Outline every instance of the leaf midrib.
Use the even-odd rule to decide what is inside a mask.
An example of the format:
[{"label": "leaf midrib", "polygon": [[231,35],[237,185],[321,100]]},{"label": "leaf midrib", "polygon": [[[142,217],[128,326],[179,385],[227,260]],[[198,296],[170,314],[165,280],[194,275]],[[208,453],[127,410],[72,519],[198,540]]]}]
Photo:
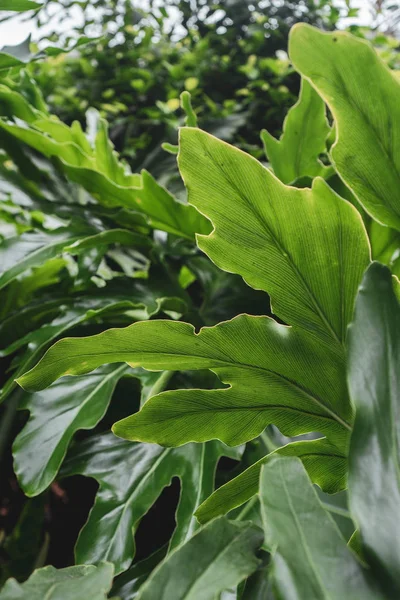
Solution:
[{"label": "leaf midrib", "polygon": [[[226,182],[233,188],[244,203],[248,206],[255,217],[263,226],[265,231],[267,232],[278,249],[282,254],[286,254],[292,269],[303,285],[303,289],[305,290],[320,319],[332,337],[342,346],[344,346],[344,341],[340,340],[337,334],[330,323],[323,310],[310,287],[299,270],[288,250],[284,248],[273,233],[263,215],[258,211],[256,209],[249,199],[247,198],[230,178],[221,164],[219,162],[218,167],[224,177]],[[204,144],[203,140],[201,140],[202,147],[211,162],[216,162]],[[264,168],[261,164],[260,168]],[[212,221],[211,217],[208,217]]]},{"label": "leaf midrib", "polygon": [[[277,372],[258,365],[252,365],[244,363],[236,363],[219,359],[218,358],[215,364],[205,368],[207,368],[212,370],[220,368],[219,365],[213,366],[217,363],[219,363],[223,366],[228,366],[234,369],[247,369],[265,372],[273,375],[284,381],[294,387],[299,391],[306,396],[330,415],[335,420],[345,428],[350,431],[352,430],[352,426],[333,410],[328,407],[318,398],[305,388],[298,384],[294,381]],[[177,357],[188,358],[188,354],[178,353],[165,353],[163,357]],[[78,355],[68,355],[68,361],[72,358],[78,358],[93,357],[91,353],[86,354],[83,353]],[[134,361],[129,360],[129,351],[117,353],[119,357],[128,354],[127,360],[125,362],[129,363]],[[116,352],[104,352],[102,353],[96,353],[97,356],[106,356],[110,354],[116,354]],[[199,358],[205,360],[208,358],[198,355],[191,355],[190,358]],[[155,354],[151,351],[141,351],[141,354]],[[64,358],[60,358],[53,361],[54,363],[59,362],[64,360]],[[169,370],[167,369],[159,369],[162,370]]]}]

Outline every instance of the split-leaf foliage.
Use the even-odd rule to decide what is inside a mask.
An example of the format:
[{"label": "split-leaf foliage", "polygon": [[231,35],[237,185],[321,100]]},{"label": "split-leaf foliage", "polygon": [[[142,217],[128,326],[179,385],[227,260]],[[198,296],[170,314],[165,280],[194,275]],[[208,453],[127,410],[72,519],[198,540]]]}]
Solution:
[{"label": "split-leaf foliage", "polygon": [[[324,33],[303,23],[292,28],[289,46],[291,62],[303,78],[298,103],[288,112],[279,141],[266,131],[261,134],[270,167],[197,127],[187,93],[181,100],[191,126],[180,129],[178,163],[189,203],[178,201],[145,170],[136,175],[120,160],[109,140],[105,121],[91,110],[86,131],[76,122],[68,126],[50,114],[34,82],[18,68],[8,71],[1,84],[1,235],[1,357],[8,363],[2,394],[4,423],[12,421],[17,410],[24,411],[26,421],[13,442],[14,467],[20,488],[34,501],[52,485],[77,474],[98,481],[95,501],[77,540],[74,567],[37,569],[23,584],[9,578],[0,594],[0,598],[69,597],[140,599],[247,600],[256,598],[311,599],[396,598],[400,592],[400,538],[398,527],[400,496],[398,431],[400,310],[396,262],[399,250],[400,83],[367,42],[343,32]],[[144,561],[135,562],[135,538],[141,522],[166,487],[177,477],[181,490],[169,542]],[[23,581],[36,564],[29,555],[23,574],[9,572]],[[18,543],[18,530],[6,539],[10,553]],[[236,461],[232,469],[222,468],[221,456]]]}]

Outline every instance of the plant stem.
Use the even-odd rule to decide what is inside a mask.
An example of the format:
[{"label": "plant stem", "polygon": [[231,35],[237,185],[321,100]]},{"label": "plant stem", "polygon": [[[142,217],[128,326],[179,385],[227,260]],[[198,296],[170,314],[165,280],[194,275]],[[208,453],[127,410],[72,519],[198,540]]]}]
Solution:
[{"label": "plant stem", "polygon": [[11,432],[11,429],[17,412],[18,402],[20,395],[19,390],[7,399],[3,408],[3,412],[2,417],[0,421],[0,464],[4,457],[5,449],[8,443]]}]

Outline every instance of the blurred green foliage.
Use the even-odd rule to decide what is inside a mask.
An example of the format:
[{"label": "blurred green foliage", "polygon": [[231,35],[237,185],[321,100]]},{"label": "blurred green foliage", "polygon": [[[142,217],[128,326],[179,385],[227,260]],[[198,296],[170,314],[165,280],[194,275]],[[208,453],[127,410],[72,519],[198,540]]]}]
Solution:
[{"label": "blurred green foliage", "polygon": [[[173,165],[173,159],[161,151],[161,141],[176,143],[176,128],[183,120],[179,108],[179,95],[184,90],[190,91],[200,126],[223,139],[231,141],[258,157],[262,156],[258,133],[265,126],[273,133],[279,133],[284,116],[297,97],[299,80],[291,68],[286,53],[289,28],[298,21],[311,23],[326,29],[333,29],[341,15],[330,0],[313,0],[277,2],[270,0],[228,0],[217,2],[206,0],[168,0],[162,3],[150,2],[148,10],[134,8],[135,3],[127,0],[94,0],[83,2],[64,0],[65,11],[53,15],[59,19],[56,31],[46,37],[53,42],[70,43],[64,33],[68,29],[68,38],[85,35],[102,36],[100,40],[81,48],[79,53],[64,55],[34,66],[34,76],[52,110],[66,123],[77,120],[84,124],[86,108],[94,106],[110,121],[110,136],[117,149],[136,171],[144,166],[159,177]],[[40,23],[48,29],[53,2],[49,2],[40,14]],[[71,14],[78,25],[71,30]]]}]

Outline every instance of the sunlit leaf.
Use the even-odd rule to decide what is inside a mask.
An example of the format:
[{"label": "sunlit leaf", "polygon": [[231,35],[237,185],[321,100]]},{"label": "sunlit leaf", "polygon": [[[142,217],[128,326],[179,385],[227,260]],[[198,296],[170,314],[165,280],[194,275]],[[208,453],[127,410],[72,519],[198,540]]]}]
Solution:
[{"label": "sunlit leaf", "polygon": [[331,153],[335,168],[367,211],[379,221],[396,229],[400,227],[400,83],[367,41],[343,32],[326,33],[305,24],[299,24],[292,29],[289,44],[290,57],[296,69],[311,82],[329,106],[335,121],[337,137]]},{"label": "sunlit leaf", "polygon": [[283,125],[283,133],[279,140],[275,138],[266,130],[261,131],[261,136],[267,156],[276,176],[284,183],[288,184],[302,177],[326,176],[332,169],[323,165],[319,159],[319,155],[325,152],[325,143],[330,129],[325,112],[325,104],[318,94],[306,80],[302,80],[301,88],[298,102],[290,109]]}]

